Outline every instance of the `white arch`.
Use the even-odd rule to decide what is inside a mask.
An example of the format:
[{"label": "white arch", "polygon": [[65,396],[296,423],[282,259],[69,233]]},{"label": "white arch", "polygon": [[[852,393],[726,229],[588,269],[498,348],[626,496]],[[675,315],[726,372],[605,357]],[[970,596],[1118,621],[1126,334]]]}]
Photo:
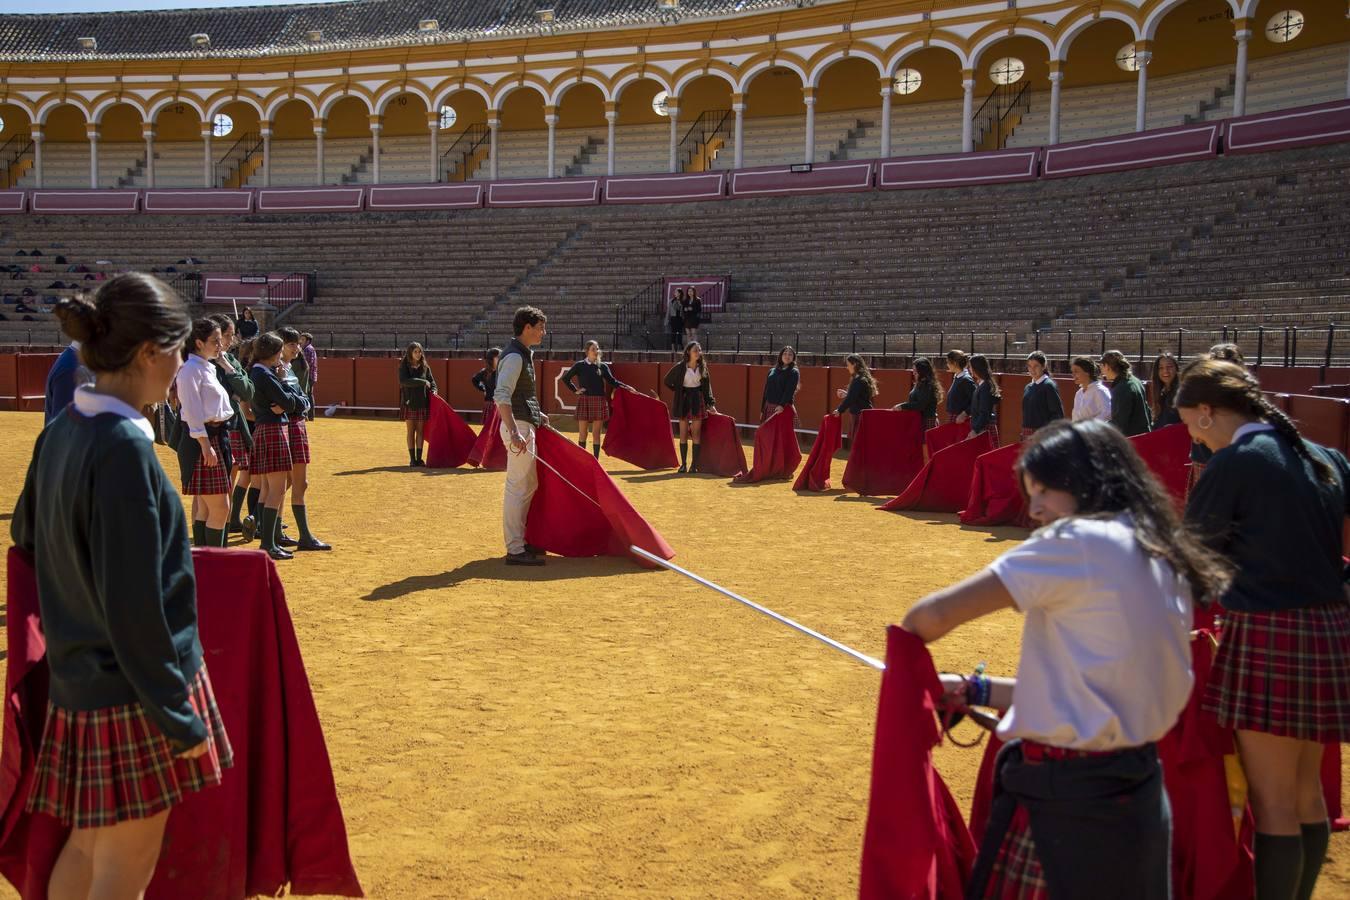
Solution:
[{"label": "white arch", "polygon": [[546,89],[531,81],[517,77],[499,88],[489,104],[489,108],[500,110],[506,98],[512,93],[519,89],[529,89],[538,93],[547,105],[549,101]]},{"label": "white arch", "polygon": [[546,105],[559,106],[564,95],[573,88],[582,83],[590,84],[597,87],[600,91],[604,101],[608,102],[613,99],[609,94],[607,87],[600,79],[589,73],[582,71],[580,78],[570,77],[558,86],[551,97],[546,99]]},{"label": "white arch", "polygon": [[847,58],[863,58],[873,63],[877,68],[879,78],[884,74],[884,64],[882,60],[871,52],[863,49],[852,48],[847,50],[841,49],[829,55],[818,64],[811,72],[807,86],[813,88],[819,87],[819,81],[825,70],[834,63]]},{"label": "white arch", "polygon": [[1004,30],[988,35],[973,47],[970,54],[970,66],[972,70],[978,67],[981,57],[988,48],[1001,41],[1012,37],[1021,36],[1033,37],[1044,45],[1050,58],[1054,60],[1054,43],[1051,38],[1039,31],[1014,26],[1010,31]]},{"label": "white arch", "polygon": [[402,94],[412,94],[423,100],[427,107],[428,111],[435,111],[431,98],[420,86],[413,84],[395,84],[386,89],[384,93],[378,96],[375,105],[375,114],[383,116],[388,104]]},{"label": "white arch", "polygon": [[888,60],[885,72],[886,77],[892,77],[901,64],[911,55],[922,50],[932,48],[939,48],[947,50],[955,56],[962,69],[973,68],[962,48],[954,42],[939,38],[925,41],[916,41],[901,48]]},{"label": "white arch", "polygon": [[[1185,2],[1185,0],[1166,0],[1149,13],[1143,24],[1141,39],[1151,41],[1155,39],[1157,30],[1162,19],[1175,8]],[[1240,15],[1239,4],[1231,0],[1225,0],[1235,15]]]},{"label": "white arch", "polygon": [[45,125],[49,112],[59,106],[68,105],[77,108],[85,118],[87,123],[89,119],[89,110],[81,101],[75,98],[58,98],[49,99],[38,107],[33,119],[34,125]]},{"label": "white arch", "polygon": [[[679,79],[672,88],[667,88],[669,94],[677,98],[681,95],[685,86],[697,79],[705,76],[716,76],[727,82],[734,93],[740,92],[736,82],[733,76],[717,68],[708,68],[707,70],[699,69],[692,70]],[[645,77],[653,77],[649,75]]]},{"label": "white arch", "polygon": [[321,101],[317,115],[321,118],[326,118],[328,113],[335,104],[341,100],[350,97],[356,97],[366,106],[369,114],[374,114],[374,109],[369,98],[363,93],[347,90],[333,92]]},{"label": "white arch", "polygon": [[174,96],[170,95],[162,98],[150,106],[146,114],[145,121],[153,124],[156,120],[159,112],[168,106],[180,103],[190,106],[198,113],[200,121],[209,121],[201,104],[194,98],[187,96]]},{"label": "white arch", "polygon": [[13,105],[21,109],[28,116],[30,123],[34,121],[34,117],[35,111],[33,105],[24,98],[17,96],[11,97],[0,97],[0,105],[8,104]]},{"label": "white arch", "polygon": [[115,105],[124,104],[130,106],[140,114],[143,121],[149,121],[146,117],[146,111],[137,99],[129,97],[114,97],[107,98],[98,104],[91,112],[89,120],[96,124],[100,124],[106,111]]},{"label": "white arch", "polygon": [[1133,18],[1123,12],[1112,10],[1099,10],[1095,16],[1086,16],[1074,22],[1057,40],[1051,55],[1051,59],[1063,61],[1067,59],[1068,52],[1073,41],[1083,32],[1095,24],[1107,19],[1123,22],[1129,27],[1133,37],[1136,41],[1141,39],[1139,28]]},{"label": "white arch", "polygon": [[277,111],[284,105],[293,100],[299,100],[309,107],[315,118],[319,116],[319,111],[313,100],[306,93],[284,93],[275,97],[267,104],[264,115],[265,119],[272,121]]},{"label": "white arch", "polygon": [[632,72],[620,79],[614,86],[612,101],[618,102],[624,90],[633,83],[644,79],[656,82],[661,88],[669,93],[676,93],[667,79],[658,72]]},{"label": "white arch", "polygon": [[261,102],[249,94],[238,94],[233,96],[222,97],[208,108],[203,121],[214,121],[214,117],[228,104],[237,102],[249,105],[257,111],[260,119],[265,118],[265,111]]},{"label": "white arch", "polygon": [[492,108],[492,98],[486,90],[476,83],[466,81],[461,84],[452,84],[441,91],[434,99],[429,108],[438,111],[443,104],[454,94],[461,91],[468,91],[478,94],[483,100],[486,108]]},{"label": "white arch", "polygon": [[782,67],[790,69],[799,75],[803,86],[808,86],[808,74],[796,63],[789,59],[776,59],[771,58],[762,60],[754,65],[742,75],[740,81],[734,88],[736,92],[745,94],[749,85],[758,74],[767,69],[777,67]]}]

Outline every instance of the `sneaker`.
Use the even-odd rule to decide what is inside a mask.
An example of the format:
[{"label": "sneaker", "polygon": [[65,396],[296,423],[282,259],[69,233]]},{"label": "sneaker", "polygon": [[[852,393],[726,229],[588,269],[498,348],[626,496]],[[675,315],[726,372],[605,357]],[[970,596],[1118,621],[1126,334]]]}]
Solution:
[{"label": "sneaker", "polygon": [[294,558],[292,553],[278,547],[270,548],[266,551],[270,558],[276,561],[290,560]]},{"label": "sneaker", "polygon": [[332,547],[324,542],[316,538],[302,539],[296,547],[297,551],[331,551]]},{"label": "sneaker", "polygon": [[243,542],[248,543],[253,541],[256,535],[257,522],[254,516],[249,515],[242,520],[240,529],[242,536]]},{"label": "sneaker", "polygon": [[522,552],[515,554],[507,554],[504,559],[506,565],[513,566],[541,566],[545,565],[544,559],[527,552]]}]

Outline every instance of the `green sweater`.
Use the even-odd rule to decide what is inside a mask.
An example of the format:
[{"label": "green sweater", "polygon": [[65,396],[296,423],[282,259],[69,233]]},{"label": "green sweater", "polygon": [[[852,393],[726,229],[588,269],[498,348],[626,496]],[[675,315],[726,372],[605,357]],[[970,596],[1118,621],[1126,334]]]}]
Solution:
[{"label": "green sweater", "polygon": [[1110,389],[1112,401],[1111,416],[1110,422],[1128,437],[1146,433],[1151,430],[1151,415],[1142,383],[1131,373],[1115,380]]},{"label": "green sweater", "polygon": [[50,674],[50,701],[66,710],[85,711],[138,702],[176,750],[191,748],[206,738],[206,728],[189,704],[189,685],[203,663],[197,628],[195,577],[182,502],[155,456],[152,442],[131,420],[109,412],[87,417],[70,408],[39,435],[11,526],[13,542],[34,555],[40,608]]}]

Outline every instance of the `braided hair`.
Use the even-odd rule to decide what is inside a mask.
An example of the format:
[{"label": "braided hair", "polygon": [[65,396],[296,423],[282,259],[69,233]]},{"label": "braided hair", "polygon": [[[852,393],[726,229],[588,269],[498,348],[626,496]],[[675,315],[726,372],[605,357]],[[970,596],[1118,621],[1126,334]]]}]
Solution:
[{"label": "braided hair", "polygon": [[1285,412],[1273,405],[1261,390],[1259,383],[1243,366],[1225,360],[1202,358],[1190,363],[1182,374],[1175,398],[1176,408],[1193,408],[1202,404],[1218,409],[1225,409],[1264,420],[1311,466],[1318,481],[1325,484],[1336,484],[1336,474],[1330,464],[1312,451],[1294,423]]}]

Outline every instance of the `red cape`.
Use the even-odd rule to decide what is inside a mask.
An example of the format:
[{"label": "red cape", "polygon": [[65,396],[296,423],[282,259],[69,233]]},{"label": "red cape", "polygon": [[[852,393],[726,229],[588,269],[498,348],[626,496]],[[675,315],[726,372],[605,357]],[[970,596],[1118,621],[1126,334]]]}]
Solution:
[{"label": "red cape", "polygon": [[1014,475],[1014,466],[1021,450],[1021,443],[1013,443],[980,455],[976,461],[965,508],[960,511],[960,523],[970,525],[1015,525],[1029,527],[1024,501]]},{"label": "red cape", "polygon": [[[632,557],[628,547],[635,545],[665,559],[673,558],[674,552],[661,536],[636,512],[617,486],[591,454],[551,428],[540,428],[536,437],[538,488],[531,501],[526,524],[526,541],[549,552],[571,557],[591,557],[604,555]],[[645,566],[653,565],[639,560]]]},{"label": "red cape", "polygon": [[[988,433],[983,433],[971,439],[958,441],[937,451],[899,496],[880,507],[881,510],[913,510],[939,512],[958,512],[966,505],[977,458],[992,449],[992,440]],[[939,429],[930,429],[930,435]]]},{"label": "red cape", "polygon": [[647,470],[675,468],[679,465],[672,436],[669,410],[662,401],[633,391],[619,389],[615,391],[611,402],[611,416],[602,448],[608,455]]},{"label": "red cape", "polygon": [[494,404],[489,417],[478,434],[467,458],[467,463],[471,466],[491,471],[501,471],[506,469],[506,449],[500,434],[501,419],[497,408]]},{"label": "red cape", "polygon": [[699,468],[701,472],[727,477],[732,477],[747,470],[744,452],[739,438],[735,421],[731,416],[715,413],[704,419],[701,431],[701,447]]},{"label": "red cape", "polygon": [[[218,900],[280,893],[289,882],[290,893],[363,896],[349,856],[346,833],[325,744],[281,584],[272,561],[257,550],[195,550],[200,636],[219,708],[234,751],[234,767],[225,771],[222,785],[189,794],[170,816],[160,860],[146,897],[156,900],[188,897]],[[26,900],[41,900],[66,832],[54,818],[23,812],[45,714],[47,677],[33,570],[19,550],[10,548],[8,588],[8,646],[5,739],[0,784],[4,829],[0,852],[0,870]]]},{"label": "red cape", "polygon": [[794,428],[795,409],[789,405],[762,422],[756,431],[753,454],[753,469],[737,474],[736,482],[749,483],[772,479],[791,478],[802,458]]},{"label": "red cape", "polygon": [[465,464],[477,440],[477,436],[458,414],[437,393],[430,396],[430,413],[425,430],[427,445],[426,464],[432,468],[455,468]]},{"label": "red cape", "polygon": [[951,445],[969,438],[970,428],[969,420],[963,422],[940,425],[930,429],[924,434],[925,444],[930,458],[937,453]]},{"label": "red cape", "polygon": [[826,414],[823,418],[805,465],[793,485],[793,490],[825,491],[830,489],[830,473],[834,454],[842,447],[842,420],[838,414]]},{"label": "red cape", "polygon": [[1179,510],[1184,508],[1190,461],[1191,441],[1187,427],[1182,424],[1174,424],[1155,431],[1134,436],[1129,439],[1140,456],[1175,500]]},{"label": "red cape", "polygon": [[919,637],[891,625],[879,699],[868,815],[863,845],[860,893],[862,900],[962,898],[977,851],[958,808],[932,762],[931,750],[940,740],[935,711],[942,690],[930,656]]},{"label": "red cape", "polygon": [[865,496],[899,495],[923,467],[923,420],[918,412],[911,410],[867,409],[860,414],[843,480],[844,487]]},{"label": "red cape", "polygon": [[1342,800],[1341,753],[1340,743],[1326,745],[1323,756],[1323,764],[1321,772],[1325,803],[1328,811],[1328,817],[1334,831],[1350,831],[1350,817],[1345,816]]}]

